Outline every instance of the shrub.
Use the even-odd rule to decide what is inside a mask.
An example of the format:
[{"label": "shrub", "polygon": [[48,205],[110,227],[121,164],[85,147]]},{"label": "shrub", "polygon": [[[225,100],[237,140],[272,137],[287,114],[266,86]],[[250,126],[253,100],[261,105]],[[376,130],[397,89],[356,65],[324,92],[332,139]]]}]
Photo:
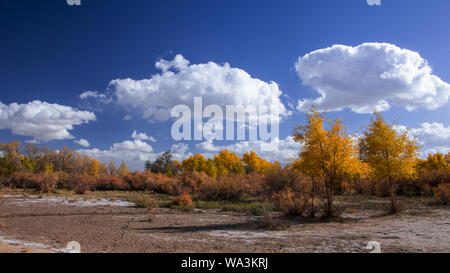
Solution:
[{"label": "shrub", "polygon": [[427,172],[423,174],[422,174],[418,177],[416,182],[419,193],[422,195],[432,196],[433,195],[433,191],[432,189],[439,186],[440,184],[444,184],[449,183],[450,179],[450,168],[449,168],[442,170],[438,170]]},{"label": "shrub", "polygon": [[86,174],[81,174],[83,175],[74,175],[72,179],[73,190],[74,189],[77,195],[78,194],[84,194],[85,192],[90,190],[94,188],[96,183],[96,179],[95,178],[91,176]]},{"label": "shrub", "polygon": [[147,176],[145,183],[146,183],[146,188],[147,190],[151,190],[155,192],[160,193],[172,195],[180,195],[183,193],[183,189],[181,185],[181,182],[176,178],[170,178],[165,175],[160,173],[156,174],[152,173],[148,173]]},{"label": "shrub", "polygon": [[266,192],[269,194],[282,192],[283,190],[288,189],[295,191],[297,191],[302,188],[307,184],[311,182],[310,178],[305,176],[290,166],[283,168],[279,166],[275,165],[275,166],[268,170],[265,175],[266,187],[267,187]]},{"label": "shrub", "polygon": [[145,188],[146,173],[141,173],[138,171],[135,172],[131,173],[131,172],[127,174],[124,178],[124,180],[129,186],[131,190],[144,190]]},{"label": "shrub", "polygon": [[11,177],[8,182],[8,186],[20,188],[25,189],[33,189],[40,190],[41,177],[38,175],[26,172],[16,172],[11,175]]},{"label": "shrub", "polygon": [[184,207],[188,207],[193,206],[193,202],[190,195],[186,193],[183,194],[172,198],[172,204],[176,206]]},{"label": "shrub", "polygon": [[215,181],[215,178],[209,177],[206,173],[202,172],[194,172],[196,171],[189,173],[184,173],[181,178],[182,187],[184,192],[197,192],[201,188],[202,184],[212,182],[210,181]]},{"label": "shrub", "polygon": [[294,192],[289,189],[285,189],[279,194],[278,199],[278,206],[281,212],[286,216],[303,216],[306,210],[308,203],[308,198],[304,193]]},{"label": "shrub", "polygon": [[450,183],[445,183],[447,184],[441,184],[435,188],[434,189],[434,194],[435,198],[439,200],[439,202],[445,205],[446,205],[450,204]]},{"label": "shrub", "polygon": [[270,215],[271,214],[265,214],[263,218],[261,220],[259,224],[259,227],[264,229],[271,230],[284,230],[290,227],[290,225],[281,221],[278,217]]},{"label": "shrub", "polygon": [[40,190],[42,193],[46,193],[55,192],[57,188],[58,178],[58,174],[54,173],[47,173],[42,175],[40,180],[39,185]]},{"label": "shrub", "polygon": [[93,188],[93,189],[101,191],[112,190],[117,190],[122,191],[131,189],[130,188],[128,183],[127,183],[121,178],[117,176],[106,176],[97,179]]},{"label": "shrub", "polygon": [[263,195],[264,195],[266,182],[264,175],[256,173],[252,173],[254,174],[250,174],[242,176],[243,182],[243,193],[251,197],[259,197]]},{"label": "shrub", "polygon": [[136,206],[143,208],[152,209],[158,208],[159,206],[159,205],[158,201],[150,197],[149,195],[145,194],[137,194],[132,198],[132,202],[136,204]]},{"label": "shrub", "polygon": [[219,177],[216,179],[211,179],[201,184],[200,192],[202,199],[207,200],[226,200],[224,201],[238,200],[242,195],[245,189],[244,184],[245,182],[242,176],[237,175],[235,176],[227,176]]}]

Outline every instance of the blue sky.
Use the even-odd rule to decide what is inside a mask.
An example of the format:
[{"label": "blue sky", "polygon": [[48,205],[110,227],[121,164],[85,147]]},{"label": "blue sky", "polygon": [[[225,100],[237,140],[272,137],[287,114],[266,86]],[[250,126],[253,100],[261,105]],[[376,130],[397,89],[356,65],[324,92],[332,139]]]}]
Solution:
[{"label": "blue sky", "polygon": [[[185,141],[181,144],[171,139],[170,131],[173,121],[155,121],[144,113],[147,107],[167,107],[158,103],[159,97],[150,96],[140,101],[129,92],[131,87],[122,81],[116,85],[110,85],[112,80],[131,78],[134,85],[164,72],[154,66],[161,59],[172,61],[178,53],[190,62],[188,69],[199,69],[198,73],[207,73],[211,67],[194,67],[190,66],[213,62],[218,70],[232,73],[220,80],[234,88],[233,73],[247,73],[250,77],[243,80],[251,83],[258,79],[264,83],[261,89],[248,89],[257,102],[278,101],[293,114],[284,116],[280,126],[280,149],[271,154],[262,154],[272,159],[286,160],[296,154],[296,146],[289,138],[295,125],[304,121],[304,113],[298,102],[320,98],[319,89],[326,94],[320,106],[333,110],[327,116],[344,118],[351,132],[357,132],[371,117],[361,107],[372,108],[378,105],[388,120],[410,128],[424,142],[422,152],[441,151],[450,153],[450,108],[448,103],[450,75],[450,16],[450,2],[446,0],[382,0],[381,5],[369,6],[365,0],[278,1],[248,0],[169,1],[81,0],[81,6],[68,6],[65,0],[5,0],[0,2],[0,103],[0,142],[16,139],[22,141],[33,140],[56,149],[66,146],[78,149],[103,161],[129,161],[133,168],[142,168],[140,161],[146,157],[152,158],[162,151],[172,148],[179,157],[199,152],[210,156],[219,147],[227,147],[238,153],[249,147],[257,150],[259,146],[247,143],[217,141],[202,146],[200,141]],[[172,91],[165,83],[156,86],[160,98],[176,102],[183,90]],[[207,85],[204,90],[213,89],[209,102],[221,103],[220,87]],[[234,102],[243,97],[245,90],[233,90],[225,99]],[[97,97],[80,98],[80,94],[87,91],[97,92]],[[81,139],[88,140],[89,148],[76,144]],[[133,130],[154,138],[149,140],[144,135],[131,137]],[[277,91],[268,87],[272,81],[278,85]],[[319,60],[326,63],[327,72],[318,64]],[[173,73],[180,73],[176,65],[172,62]],[[224,63],[239,71],[229,72]],[[118,98],[121,89],[127,96]],[[310,52],[310,58],[298,60]],[[180,75],[179,84],[187,84]],[[185,90],[188,98],[191,90]],[[209,81],[215,82],[214,74]],[[122,119],[128,115],[132,120]],[[338,44],[346,47],[331,47]],[[150,91],[143,89],[140,94]]]}]

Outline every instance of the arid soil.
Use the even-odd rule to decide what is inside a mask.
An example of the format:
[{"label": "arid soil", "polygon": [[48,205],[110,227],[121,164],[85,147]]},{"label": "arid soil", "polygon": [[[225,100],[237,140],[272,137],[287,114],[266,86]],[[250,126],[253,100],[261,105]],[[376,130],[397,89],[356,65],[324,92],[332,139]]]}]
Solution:
[{"label": "arid soil", "polygon": [[72,240],[81,243],[81,252],[208,252],[370,252],[366,248],[368,242],[375,241],[380,242],[382,252],[450,252],[450,208],[431,205],[419,202],[407,202],[406,209],[402,214],[394,216],[383,216],[383,208],[388,200],[382,199],[356,199],[346,202],[346,209],[342,215],[342,219],[328,222],[306,222],[298,220],[288,220],[289,227],[283,230],[272,231],[261,228],[262,217],[257,217],[217,210],[205,210],[183,211],[171,209],[160,209],[158,214],[150,217],[147,209],[138,208],[127,202],[102,200],[87,200],[83,201],[67,200],[62,197],[32,197],[4,195],[0,197],[0,222],[4,223],[0,230],[0,252],[68,252],[65,245]]}]

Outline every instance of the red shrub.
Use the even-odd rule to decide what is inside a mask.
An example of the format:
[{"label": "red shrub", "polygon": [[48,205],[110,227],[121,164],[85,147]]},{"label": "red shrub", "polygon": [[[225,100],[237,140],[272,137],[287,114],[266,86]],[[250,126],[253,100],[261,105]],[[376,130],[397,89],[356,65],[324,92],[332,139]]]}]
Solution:
[{"label": "red shrub", "polygon": [[216,181],[216,179],[208,180],[201,184],[200,192],[203,199],[210,200],[235,200],[242,196],[245,190],[245,182],[242,176],[225,176],[223,177],[218,177]]},{"label": "red shrub", "polygon": [[94,188],[96,183],[96,179],[95,178],[91,176],[86,174],[81,174],[83,175],[75,175],[71,178],[72,180],[71,184],[73,188],[77,194],[84,194],[85,192]]},{"label": "red shrub", "polygon": [[191,173],[186,173],[181,177],[181,181],[184,193],[185,192],[197,192],[201,188],[202,184],[210,182],[216,180],[213,178],[208,176],[206,173],[202,172],[193,172]]},{"label": "red shrub", "polygon": [[450,183],[445,183],[447,184],[440,184],[438,187],[434,188],[434,194],[435,198],[439,200],[441,203],[445,205],[450,204]]},{"label": "red shrub", "polygon": [[24,172],[16,172],[11,175],[11,176],[8,183],[8,186],[20,188],[25,189],[35,189],[40,190],[41,177],[38,175],[32,173]]},{"label": "red shrub", "polygon": [[144,174],[143,172],[145,189],[159,193],[163,193],[171,195],[179,195],[183,193],[181,182],[176,178],[170,178],[163,174],[157,173],[145,172]]},{"label": "red shrub", "polygon": [[244,180],[243,187],[243,193],[248,196],[256,197],[264,195],[266,182],[264,175],[256,173],[252,173],[254,174],[250,174],[242,176],[243,182]]},{"label": "red shrub", "polygon": [[39,184],[40,191],[43,193],[46,193],[55,192],[57,188],[58,178],[58,174],[54,173],[44,173],[46,174],[42,174],[41,177]]},{"label": "red shrub", "polygon": [[112,190],[117,190],[119,191],[124,190],[128,190],[130,189],[129,184],[125,182],[122,178],[115,176],[106,176],[97,179],[93,188],[95,190],[101,191]]},{"label": "red shrub", "polygon": [[172,204],[176,206],[187,207],[194,205],[190,195],[186,193],[183,194],[172,198]]},{"label": "red shrub", "polygon": [[145,189],[145,185],[146,175],[147,174],[137,171],[136,172],[130,173],[124,177],[124,181],[128,184],[131,190],[143,190]]}]

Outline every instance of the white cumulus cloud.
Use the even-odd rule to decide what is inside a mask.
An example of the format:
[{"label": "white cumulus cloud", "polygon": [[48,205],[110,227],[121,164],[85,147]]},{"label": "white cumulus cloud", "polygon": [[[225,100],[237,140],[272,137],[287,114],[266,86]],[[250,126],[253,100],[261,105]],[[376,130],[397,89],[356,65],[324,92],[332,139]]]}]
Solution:
[{"label": "white cumulus cloud", "polygon": [[90,145],[89,141],[85,139],[81,139],[73,141],[75,142],[75,143],[80,145],[84,147],[89,147]]},{"label": "white cumulus cloud", "polygon": [[372,6],[377,5],[375,6],[380,6],[381,4],[381,0],[366,0],[368,5]]},{"label": "white cumulus cloud", "polygon": [[200,64],[191,64],[182,55],[178,55],[172,60],[159,60],[155,66],[162,72],[153,75],[148,79],[136,80],[128,78],[111,80],[109,87],[115,94],[118,104],[140,110],[143,117],[152,121],[164,121],[169,119],[169,111],[173,106],[181,104],[192,107],[194,97],[203,97],[203,105],[216,104],[222,106],[233,105],[246,107],[250,105],[254,106],[263,105],[278,107],[281,116],[288,115],[287,111],[280,99],[282,92],[276,82],[266,82],[253,77],[244,70],[237,68],[233,68],[227,63],[222,65],[212,62]]},{"label": "white cumulus cloud", "polygon": [[[140,140],[127,140],[122,142],[113,144],[109,149],[101,150],[97,148],[79,150],[80,153],[96,159],[104,163],[113,162],[118,166],[124,160],[131,170],[142,170],[146,161],[148,160],[153,161],[165,151],[154,152],[153,147],[147,143]],[[174,160],[181,160],[190,156],[188,144],[179,143],[171,146],[170,149]]]},{"label": "white cumulus cloud", "polygon": [[106,95],[104,94],[102,94],[96,91],[86,91],[81,94],[78,96],[82,99],[86,99],[91,97],[94,98],[106,98]]},{"label": "white cumulus cloud", "polygon": [[35,100],[26,104],[11,103],[7,105],[0,102],[0,129],[10,129],[13,134],[32,137],[36,140],[41,140],[46,141],[55,140],[70,139],[74,138],[69,132],[76,125],[80,125],[91,121],[95,121],[96,117],[94,113],[86,111],[80,111],[71,107],[57,104],[52,104]]},{"label": "white cumulus cloud", "polygon": [[139,140],[143,140],[143,141],[147,140],[152,142],[156,142],[156,139],[155,138],[144,133],[138,133],[136,132],[138,131],[134,130],[131,137],[134,139]]},{"label": "white cumulus cloud", "polygon": [[357,113],[368,113],[374,110],[381,111],[388,110],[394,104],[404,107],[410,111],[423,107],[428,110],[433,110],[446,104],[450,95],[450,85],[432,73],[432,70],[427,61],[416,52],[398,47],[392,44],[384,43],[365,43],[354,47],[342,45],[334,45],[328,48],[317,50],[298,58],[295,67],[304,85],[309,86],[316,90],[320,96],[315,99],[306,99],[300,100],[297,107],[298,111],[308,111],[312,105],[333,111],[337,111],[348,108]]},{"label": "white cumulus cloud", "polygon": [[[440,152],[445,154],[450,151],[450,126],[445,126],[444,124],[435,122],[431,123],[430,122],[426,122],[421,124],[419,128],[408,128],[409,134],[417,138],[422,146],[424,151],[423,155],[427,155],[429,153],[433,153]],[[397,131],[401,132],[407,129],[407,126],[399,125],[394,127]]]}]

